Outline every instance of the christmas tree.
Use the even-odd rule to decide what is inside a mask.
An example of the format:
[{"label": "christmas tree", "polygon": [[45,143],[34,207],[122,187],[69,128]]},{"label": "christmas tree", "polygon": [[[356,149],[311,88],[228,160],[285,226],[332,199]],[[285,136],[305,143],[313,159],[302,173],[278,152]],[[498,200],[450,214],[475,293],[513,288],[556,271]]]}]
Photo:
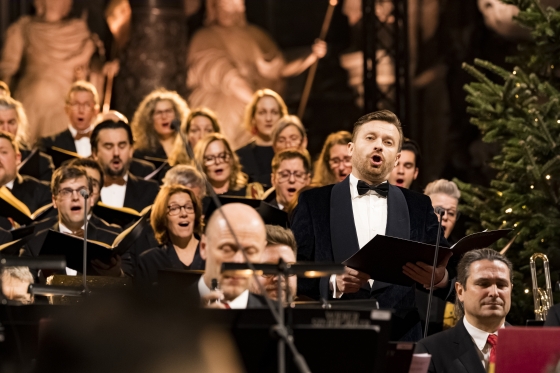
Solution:
[{"label": "christmas tree", "polygon": [[[497,250],[505,250],[506,256],[513,262],[515,275],[511,310],[508,319],[515,324],[524,324],[526,319],[534,319],[531,276],[528,259],[535,253],[544,253],[549,257],[553,284],[557,281],[560,268],[560,62],[560,12],[552,8],[544,9],[538,0],[508,0],[504,3],[515,5],[520,9],[517,22],[531,30],[531,40],[519,45],[519,55],[507,58],[517,67],[509,71],[485,61],[475,60],[474,66],[464,64],[464,69],[474,77],[476,81],[466,85],[468,110],[472,123],[479,128],[483,136],[483,141],[498,144],[501,150],[490,165],[498,172],[488,188],[464,183],[455,179],[462,192],[461,211],[476,222],[468,228],[472,232],[487,229],[512,228],[509,238],[501,240],[495,245]],[[539,286],[544,288],[544,275],[539,261]]]}]

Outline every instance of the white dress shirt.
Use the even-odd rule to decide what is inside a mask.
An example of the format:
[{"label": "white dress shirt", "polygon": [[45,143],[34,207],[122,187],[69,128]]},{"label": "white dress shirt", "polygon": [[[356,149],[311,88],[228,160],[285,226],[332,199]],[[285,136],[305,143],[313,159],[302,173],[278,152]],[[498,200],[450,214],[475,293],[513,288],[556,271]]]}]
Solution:
[{"label": "white dress shirt", "polygon": [[[87,157],[91,156],[91,145],[89,137],[83,137],[78,140],[74,140],[75,146],[76,146],[76,150],[79,155],[83,157]],[[78,133],[78,132],[75,128],[70,125],[68,127],[71,133],[74,139]],[[79,133],[88,133],[92,131],[92,125],[85,130]]]},{"label": "white dress shirt", "polygon": [[[248,304],[249,296],[249,291],[248,289],[243,292],[235,299],[227,303],[231,309],[246,309]],[[204,280],[204,276],[201,276],[198,283],[198,290],[201,298],[210,294],[212,290],[207,286]]]},{"label": "white dress shirt", "polygon": [[[59,220],[59,232],[67,234],[73,234],[73,232],[62,223]],[[71,276],[76,276],[78,272],[68,267],[66,267],[66,275]],[[84,229],[84,226],[82,226],[81,229]]]},{"label": "white dress shirt", "polygon": [[[123,185],[113,184],[107,187],[103,187],[100,191],[101,201],[105,204],[110,206],[119,207],[124,207],[124,202],[126,193],[126,189],[127,183]],[[125,182],[129,181],[128,180],[128,173],[124,177]]]},{"label": "white dress shirt", "polygon": [[[469,323],[466,317],[463,317],[463,322],[466,329],[475,344],[477,353],[485,369],[488,370],[489,360],[491,348],[491,345],[487,343],[487,341],[489,334],[493,334],[498,335],[498,332],[490,333],[486,332],[475,327]],[[504,328],[505,325],[502,325],[499,329]]]},{"label": "white dress shirt", "polygon": [[11,191],[12,190],[14,185],[15,179],[14,179],[9,182],[4,185]]}]

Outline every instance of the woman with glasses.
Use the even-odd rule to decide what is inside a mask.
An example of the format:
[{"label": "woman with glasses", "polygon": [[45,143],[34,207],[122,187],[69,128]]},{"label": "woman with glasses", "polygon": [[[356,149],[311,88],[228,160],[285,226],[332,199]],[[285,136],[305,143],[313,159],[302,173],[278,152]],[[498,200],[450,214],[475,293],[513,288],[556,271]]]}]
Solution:
[{"label": "woman with glasses", "polygon": [[424,194],[430,197],[434,209],[437,207],[442,207],[445,211],[445,212],[442,218],[442,227],[444,230],[444,235],[449,243],[449,238],[459,217],[458,205],[461,194],[457,186],[454,182],[443,179],[439,179],[428,184],[425,189]]},{"label": "woman with glasses", "polygon": [[245,109],[244,124],[246,128],[253,136],[253,141],[236,151],[244,170],[252,181],[260,182],[265,187],[270,187],[271,162],[275,152],[272,148],[272,133],[275,125],[280,118],[288,114],[287,107],[280,95],[272,90],[268,89],[261,89],[253,94],[252,99]]},{"label": "woman with glasses", "polygon": [[198,142],[194,150],[195,160],[202,166],[205,173],[216,194],[221,194],[260,199],[263,193],[263,188],[261,184],[257,183],[248,183],[248,176],[243,172],[237,156],[232,150],[230,145],[224,136],[218,133],[208,135]]},{"label": "woman with glasses", "polygon": [[312,184],[318,186],[323,186],[338,183],[345,179],[352,172],[351,158],[348,152],[348,143],[352,141],[352,135],[346,131],[339,131],[328,136],[323,146],[321,153],[314,166],[314,174]]},{"label": "woman with glasses", "polygon": [[[189,114],[186,120],[181,126],[181,130],[186,136],[188,142],[193,149],[200,140],[206,135],[214,133],[221,133],[219,122],[214,112],[206,108],[196,108]],[[181,137],[177,137],[175,141],[174,147],[169,159],[169,165],[173,167],[178,164],[187,164],[191,161],[187,153],[185,145],[183,142]]]},{"label": "woman with glasses", "polygon": [[152,92],[143,99],[136,111],[132,120],[131,127],[135,141],[135,148],[134,157],[150,160],[150,158],[167,159],[172,152],[176,138],[177,133],[171,125],[173,120],[178,119],[182,124],[190,112],[187,104],[176,92],[163,89],[159,89]]},{"label": "woman with glasses", "polygon": [[139,285],[150,286],[157,282],[157,275],[159,269],[181,269],[204,270],[204,263],[199,253],[199,241],[194,234],[200,234],[202,229],[202,208],[199,200],[190,188],[177,184],[163,186],[155,200],[150,217],[151,226],[160,245],[144,252],[139,257],[135,276],[135,280]]},{"label": "woman with glasses", "polygon": [[272,133],[272,146],[275,153],[277,153],[283,150],[291,149],[298,150],[305,150],[307,147],[307,137],[305,128],[297,116],[292,115],[288,115],[281,118],[276,125]]}]

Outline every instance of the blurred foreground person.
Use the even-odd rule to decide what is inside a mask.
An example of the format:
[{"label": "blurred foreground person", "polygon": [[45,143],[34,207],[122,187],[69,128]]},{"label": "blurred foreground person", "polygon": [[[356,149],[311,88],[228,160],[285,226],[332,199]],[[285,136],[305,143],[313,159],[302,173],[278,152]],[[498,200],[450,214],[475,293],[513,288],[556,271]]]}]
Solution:
[{"label": "blurred foreground person", "polygon": [[27,267],[4,267],[1,272],[0,279],[2,295],[7,299],[18,302],[22,304],[28,304],[33,302],[33,299],[28,292],[29,285],[34,283],[33,276]]},{"label": "blurred foreground person", "polygon": [[345,179],[352,172],[352,166],[351,157],[348,151],[348,145],[352,140],[352,135],[345,130],[330,134],[326,139],[319,157],[315,163],[312,184],[318,186],[323,186],[338,183]]},{"label": "blurred foreground person", "polygon": [[459,262],[457,278],[455,288],[457,295],[455,313],[462,319],[452,328],[424,339],[417,343],[415,353],[428,353],[432,355],[428,372],[432,373],[455,372],[462,371],[466,373],[481,373],[494,371],[492,366],[495,362],[495,352],[499,337],[499,330],[506,325],[505,319],[510,309],[513,274],[511,262],[496,251],[489,249],[480,249],[467,252]]},{"label": "blurred foreground person", "polygon": [[288,115],[288,110],[284,101],[280,95],[272,90],[268,89],[261,89],[254,93],[251,100],[245,109],[244,124],[246,128],[252,135],[253,139],[250,143],[236,151],[244,170],[252,181],[260,182],[265,187],[270,187],[271,162],[275,152],[272,148],[272,134],[275,125],[281,117]]},{"label": "blurred foreground person", "polygon": [[200,201],[192,190],[179,184],[163,185],[153,205],[150,220],[156,238],[160,245],[144,252],[139,256],[135,279],[141,285],[150,286],[157,282],[158,270],[167,269],[185,269],[200,270],[204,269],[204,262],[200,256],[199,241],[193,234],[200,234],[202,229],[202,210]]},{"label": "blurred foreground person", "polygon": [[35,369],[36,373],[121,373],[125,372],[146,373],[174,373],[191,372],[204,373],[241,372],[240,363],[234,346],[227,333],[205,322],[204,315],[195,307],[187,308],[177,306],[173,303],[137,297],[132,293],[128,292],[107,296],[95,295],[85,298],[83,302],[66,310],[48,324],[44,332]]},{"label": "blurred foreground person", "polygon": [[[261,263],[270,264],[278,264],[281,258],[285,263],[292,264],[296,263],[297,245],[293,233],[288,229],[273,225],[266,225],[266,237],[267,243],[261,258]],[[297,277],[294,275],[289,276],[287,285],[284,276],[264,274],[257,277],[270,298],[274,300],[278,300],[278,283],[281,282],[281,299],[288,303],[296,296],[297,288]],[[252,283],[252,291],[256,294],[261,294],[260,288],[257,283]],[[289,289],[289,300],[287,290],[287,289]]]},{"label": "blurred foreground person", "polygon": [[[266,231],[264,223],[256,210],[246,205],[238,203],[231,203],[223,206],[212,214],[200,243],[200,255],[206,261],[205,270],[194,290],[200,297],[203,306],[214,308],[231,309],[257,308],[264,306],[265,301],[262,297],[249,292],[253,278],[245,275],[231,274],[221,274],[222,263],[229,262],[246,263],[244,251],[250,262],[259,263],[266,245]],[[229,227],[221,212],[225,215],[233,231]],[[240,247],[237,246],[234,236],[238,239]]]}]

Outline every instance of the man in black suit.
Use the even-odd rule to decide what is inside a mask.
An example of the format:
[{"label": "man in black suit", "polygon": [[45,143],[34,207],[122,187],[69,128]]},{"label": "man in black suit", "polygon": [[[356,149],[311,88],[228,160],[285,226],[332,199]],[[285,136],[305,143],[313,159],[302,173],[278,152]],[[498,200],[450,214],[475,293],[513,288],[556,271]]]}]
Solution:
[{"label": "man in black suit", "polygon": [[467,252],[460,261],[457,268],[458,273],[455,288],[457,295],[455,308],[457,316],[462,318],[453,328],[433,335],[417,343],[415,353],[428,353],[432,355],[428,372],[433,373],[455,372],[460,373],[482,373],[493,370],[488,367],[495,362],[495,347],[498,342],[499,330],[507,325],[505,319],[510,309],[511,303],[512,279],[513,275],[511,261],[492,249],[481,249]]},{"label": "man in black suit", "polygon": [[100,193],[102,202],[108,205],[116,207],[127,207],[139,211],[152,204],[159,190],[158,184],[153,181],[140,179],[130,173],[129,168],[133,153],[133,139],[130,127],[122,121],[116,122],[108,120],[97,125],[92,133],[91,140],[92,156],[102,167],[104,174],[104,185]]},{"label": "man in black suit", "polygon": [[[57,219],[50,219],[37,223],[36,228],[37,234],[26,243],[27,255],[38,256],[44,244],[49,229],[80,237],[84,237],[84,199],[80,193],[83,189],[89,194],[92,189],[92,183],[84,167],[69,166],[57,169],[53,176],[51,188],[53,205],[57,209],[58,215]],[[123,273],[120,268],[120,258],[112,258],[111,263],[104,263],[97,260],[92,261],[92,265],[98,275],[119,276]],[[88,222],[87,239],[112,244],[118,234],[97,227]],[[76,271],[66,268],[66,275],[76,275]],[[88,214],[92,206],[92,198],[87,203]]]},{"label": "man in black suit", "polygon": [[18,174],[17,167],[21,160],[21,154],[14,138],[10,133],[6,132],[0,131],[0,186],[6,186],[14,196],[26,205],[32,213],[39,208],[44,206],[51,202],[51,197],[49,187],[41,182],[29,176],[23,176]]},{"label": "man in black suit", "polygon": [[[264,223],[258,213],[252,207],[239,203],[226,204],[221,208],[233,231],[233,235],[219,210],[215,211],[210,218],[204,234],[202,235],[200,243],[200,255],[205,261],[205,272],[195,286],[194,292],[199,296],[203,305],[210,308],[235,309],[256,308],[264,306],[264,298],[249,292],[252,278],[243,276],[230,276],[221,273],[221,265],[225,262],[245,262],[244,251],[251,262],[259,263],[266,244],[266,232]],[[235,235],[241,248],[236,245]],[[213,279],[218,287],[214,289]]]},{"label": "man in black suit", "polygon": [[[298,261],[333,262],[340,263],[349,258],[378,234],[427,243],[436,243],[438,223],[429,198],[421,194],[390,185],[387,178],[398,161],[403,137],[400,122],[391,111],[382,110],[361,117],[354,125],[353,142],[349,143],[349,153],[352,157],[352,173],[343,181],[337,184],[309,190],[302,193],[294,213],[291,226],[298,244]],[[403,318],[408,321],[398,324],[403,329],[392,337],[416,342],[421,336],[421,329],[416,307],[414,286],[407,287],[371,280],[367,274],[347,267],[344,274],[318,280],[301,279],[298,283],[298,293],[316,299],[323,298],[362,299],[374,297],[382,308],[390,308],[400,311],[410,310]],[[424,263],[408,263],[402,271],[421,285],[430,285],[432,267]],[[436,268],[435,285],[447,296],[450,274],[444,266]],[[448,244],[441,234],[441,245]]]}]

